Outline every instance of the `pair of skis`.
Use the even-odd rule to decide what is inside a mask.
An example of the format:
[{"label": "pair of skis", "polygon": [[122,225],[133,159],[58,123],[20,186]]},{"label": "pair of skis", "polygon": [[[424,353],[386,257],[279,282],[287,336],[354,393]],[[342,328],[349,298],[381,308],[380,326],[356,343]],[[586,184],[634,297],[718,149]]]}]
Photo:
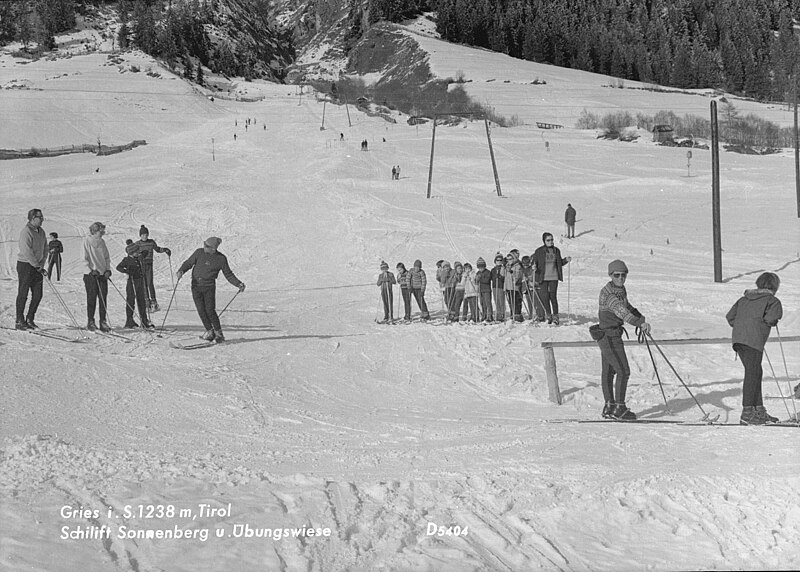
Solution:
[{"label": "pair of skis", "polygon": [[[751,426],[738,423],[718,423],[719,415],[711,419],[707,420],[689,421],[643,418],[632,420],[605,419],[561,419],[545,420],[544,423],[576,423],[580,424],[589,423],[606,423],[629,424],[646,424],[661,425],[659,424],[690,426]],[[800,423],[790,420],[786,420],[775,423],[766,423],[762,425],[752,425],[755,426],[764,426],[787,427],[800,428]]]}]

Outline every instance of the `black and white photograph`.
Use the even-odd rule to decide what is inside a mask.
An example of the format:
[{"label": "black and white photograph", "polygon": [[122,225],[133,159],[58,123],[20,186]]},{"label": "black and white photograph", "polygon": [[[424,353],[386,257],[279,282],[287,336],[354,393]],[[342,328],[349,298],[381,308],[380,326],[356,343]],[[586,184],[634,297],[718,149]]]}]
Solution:
[{"label": "black and white photograph", "polygon": [[588,572],[800,570],[800,192],[800,0],[0,0],[0,570],[11,572]]}]

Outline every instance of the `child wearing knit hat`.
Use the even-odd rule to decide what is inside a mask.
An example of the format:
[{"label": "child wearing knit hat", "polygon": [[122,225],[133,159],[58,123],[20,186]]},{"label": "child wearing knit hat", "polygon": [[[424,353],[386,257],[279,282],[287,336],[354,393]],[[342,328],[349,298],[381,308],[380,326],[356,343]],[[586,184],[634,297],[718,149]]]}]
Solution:
[{"label": "child wearing knit hat", "polygon": [[378,277],[377,282],[377,286],[381,288],[381,299],[383,303],[384,313],[383,323],[390,323],[394,321],[393,312],[393,286],[396,282],[394,275],[390,272],[388,263],[382,261],[380,265],[381,272]]},{"label": "child wearing knit hat", "polygon": [[479,257],[476,264],[477,268],[475,279],[478,289],[479,315],[479,321],[493,322],[492,294],[492,272],[486,268],[486,264],[483,258]]}]

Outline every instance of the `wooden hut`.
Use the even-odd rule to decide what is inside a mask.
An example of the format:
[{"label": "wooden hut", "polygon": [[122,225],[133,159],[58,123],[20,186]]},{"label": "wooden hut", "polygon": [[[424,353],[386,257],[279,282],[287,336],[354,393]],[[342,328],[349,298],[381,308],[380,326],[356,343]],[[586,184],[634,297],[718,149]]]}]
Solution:
[{"label": "wooden hut", "polygon": [[664,124],[660,124],[654,126],[652,130],[653,136],[653,141],[658,143],[665,142],[673,142],[674,133],[673,129],[670,125]]}]

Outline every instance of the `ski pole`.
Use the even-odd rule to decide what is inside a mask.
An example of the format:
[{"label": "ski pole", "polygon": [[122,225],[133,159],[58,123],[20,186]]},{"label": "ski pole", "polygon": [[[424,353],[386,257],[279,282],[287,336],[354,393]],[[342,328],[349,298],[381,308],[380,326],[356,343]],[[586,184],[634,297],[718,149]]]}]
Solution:
[{"label": "ski pole", "polygon": [[775,381],[779,391],[779,393],[784,404],[788,415],[791,417],[791,413],[784,397],[778,380],[770,359],[765,348],[764,355],[767,359],[772,375]]},{"label": "ski pole", "polygon": [[712,422],[708,413],[704,410],[702,406],[686,384],[682,379],[674,367],[668,359],[655,340],[649,332],[647,335],[653,343],[656,348],[682,385],[687,391],[703,414],[703,420]]},{"label": "ski pole", "polygon": [[[782,340],[779,329],[777,324],[775,325],[776,333],[778,339],[785,371],[790,396],[792,394],[792,390],[791,385],[789,381],[789,374],[784,351],[783,346]],[[792,400],[792,403],[794,411],[794,420],[799,422],[796,406],[794,400]]]},{"label": "ski pole", "polygon": [[[168,260],[170,269],[172,285],[173,287],[173,292],[175,289],[175,283],[173,269],[171,262],[171,255],[172,254],[168,255]],[[177,307],[177,300],[176,302],[176,309]]]},{"label": "ski pole", "polygon": [[[75,326],[79,331],[83,332],[83,330],[77,321],[75,317],[69,309],[63,298],[51,281],[48,276],[47,281],[48,285],[49,284],[63,308]],[[84,333],[82,338],[88,338]]]},{"label": "ski pole", "polygon": [[166,321],[168,315],[173,301],[174,300],[176,291],[182,277],[179,277],[176,283],[174,288],[166,311],[162,323],[162,325],[159,332],[158,337],[164,337],[162,336],[164,329],[164,325]]},{"label": "ski pole", "polygon": [[637,339],[640,344],[644,341],[648,351],[661,392],[664,400],[666,412],[670,414],[673,414],[669,407],[662,382],[661,382],[656,363],[647,339],[642,333],[640,328],[638,326],[636,329]]},{"label": "ski pole", "polygon": [[135,313],[135,309],[129,304],[128,305],[127,299],[122,293],[113,281],[109,278],[109,283],[111,283],[114,288],[118,293],[125,303],[127,308],[131,310],[131,311]]},{"label": "ski pole", "polygon": [[382,301],[382,290],[379,295],[376,309],[375,320],[376,323],[380,323],[380,309]]},{"label": "ski pole", "polygon": [[218,315],[218,318],[221,318],[222,315],[233,302],[236,298],[241,292],[241,289],[234,294],[234,295]]},{"label": "ski pole", "polygon": [[570,301],[571,279],[571,267],[570,263],[567,264],[568,270],[568,288],[567,309],[568,320],[572,321],[570,309]]}]

